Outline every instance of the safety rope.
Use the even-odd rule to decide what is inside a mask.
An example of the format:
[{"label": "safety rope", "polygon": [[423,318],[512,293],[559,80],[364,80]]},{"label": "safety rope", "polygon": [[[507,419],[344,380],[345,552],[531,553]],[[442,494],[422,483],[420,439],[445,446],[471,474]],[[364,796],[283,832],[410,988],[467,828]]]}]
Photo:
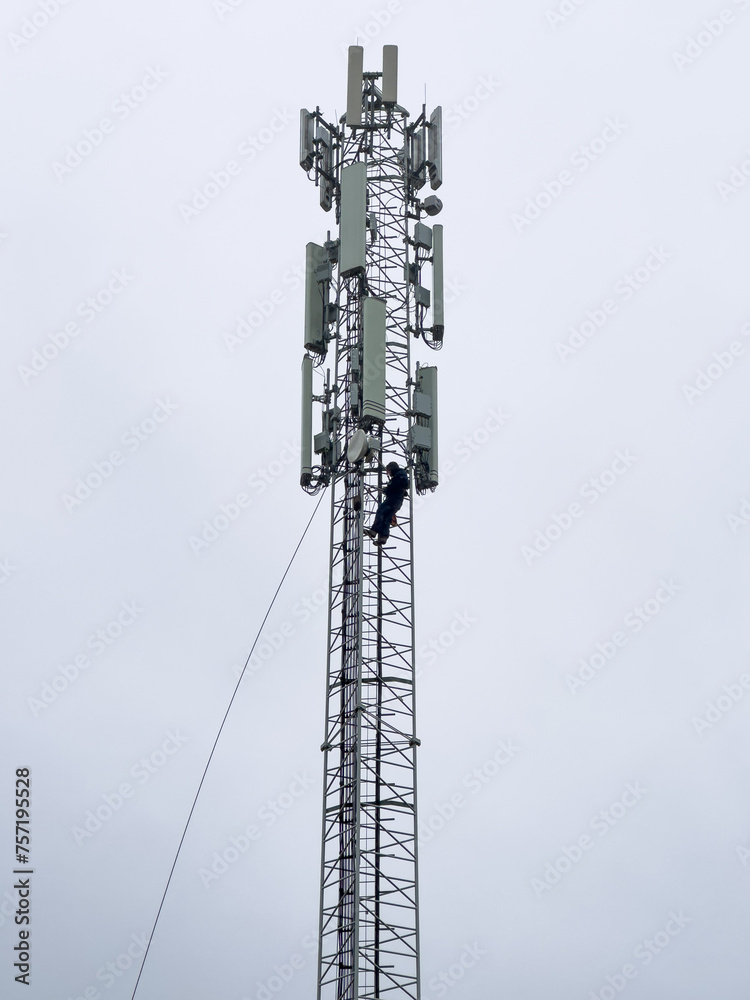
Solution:
[{"label": "safety rope", "polygon": [[300,538],[265,614],[244,665],[217,733],[206,764],[179,842],[169,875],[148,940],[131,998],[134,1000],[149,951],[182,846],[213,756],[228,716],[263,628],[272,609],[288,573],[325,495],[323,491]]}]

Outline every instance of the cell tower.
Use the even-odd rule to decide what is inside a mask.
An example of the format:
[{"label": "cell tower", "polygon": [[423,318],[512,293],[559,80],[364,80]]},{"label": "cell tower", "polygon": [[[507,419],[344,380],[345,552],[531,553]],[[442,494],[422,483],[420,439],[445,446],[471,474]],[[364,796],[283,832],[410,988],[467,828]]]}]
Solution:
[{"label": "cell tower", "polygon": [[[346,113],[336,124],[326,121],[319,110],[300,112],[300,164],[319,189],[321,208],[334,211],[338,235],[306,247],[305,334],[302,373],[302,487],[310,494],[331,486],[331,521],[326,720],[325,728],[318,1000],[420,1000],[418,897],[415,699],[413,599],[413,492],[434,491],[438,481],[437,414],[437,368],[418,364],[412,371],[411,340],[420,337],[429,348],[440,349],[443,339],[443,232],[420,221],[443,208],[435,194],[419,199],[427,180],[434,191],[442,184],[442,108],[409,123],[409,113],[397,103],[397,46],[385,45],[382,72],[363,72],[363,46],[349,46]],[[387,478],[383,464],[393,460],[409,471],[410,487],[387,542],[377,545],[363,530],[372,524]],[[313,435],[313,408],[320,410],[321,430]]]}]

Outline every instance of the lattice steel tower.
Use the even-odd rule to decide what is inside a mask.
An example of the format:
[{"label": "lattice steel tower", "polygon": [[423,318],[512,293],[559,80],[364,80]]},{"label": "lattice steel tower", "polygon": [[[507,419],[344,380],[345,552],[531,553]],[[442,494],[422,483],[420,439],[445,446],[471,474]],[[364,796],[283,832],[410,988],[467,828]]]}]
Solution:
[{"label": "lattice steel tower", "polygon": [[[321,244],[307,243],[306,262],[301,485],[309,494],[331,486],[330,592],[325,742],[318,1000],[420,1000],[417,852],[417,813],[413,597],[412,486],[421,494],[437,486],[437,368],[418,364],[412,371],[411,342],[418,337],[431,349],[440,349],[443,338],[443,232],[420,221],[439,212],[443,204],[434,194],[420,200],[419,192],[428,180],[433,190],[442,183],[442,111],[438,106],[428,119],[425,106],[415,122],[397,102],[397,47],[385,45],[382,72],[363,72],[363,47],[349,47],[346,113],[337,124],[326,121],[319,110],[300,112],[300,164],[319,188],[321,208],[334,211],[339,234]],[[363,530],[371,525],[387,478],[383,464],[394,460],[409,471],[410,487],[387,542],[377,545]],[[313,436],[313,408],[321,410],[322,430]]]}]

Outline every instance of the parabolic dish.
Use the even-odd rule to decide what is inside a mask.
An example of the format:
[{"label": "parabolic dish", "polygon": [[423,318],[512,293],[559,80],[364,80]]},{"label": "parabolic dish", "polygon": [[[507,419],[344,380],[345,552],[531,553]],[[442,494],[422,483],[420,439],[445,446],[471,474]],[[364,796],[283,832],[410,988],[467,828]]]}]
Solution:
[{"label": "parabolic dish", "polygon": [[356,462],[364,458],[369,449],[369,443],[366,435],[364,431],[359,428],[352,436],[348,444],[347,451],[347,458],[349,462]]}]

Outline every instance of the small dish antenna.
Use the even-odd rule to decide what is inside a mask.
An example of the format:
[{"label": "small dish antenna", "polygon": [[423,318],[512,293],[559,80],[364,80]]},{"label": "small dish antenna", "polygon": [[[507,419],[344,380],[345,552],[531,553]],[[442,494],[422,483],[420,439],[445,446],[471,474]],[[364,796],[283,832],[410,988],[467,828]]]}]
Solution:
[{"label": "small dish antenna", "polygon": [[358,429],[352,436],[348,444],[347,451],[347,460],[352,463],[358,462],[366,456],[369,450],[369,444],[368,437],[362,429]]}]

